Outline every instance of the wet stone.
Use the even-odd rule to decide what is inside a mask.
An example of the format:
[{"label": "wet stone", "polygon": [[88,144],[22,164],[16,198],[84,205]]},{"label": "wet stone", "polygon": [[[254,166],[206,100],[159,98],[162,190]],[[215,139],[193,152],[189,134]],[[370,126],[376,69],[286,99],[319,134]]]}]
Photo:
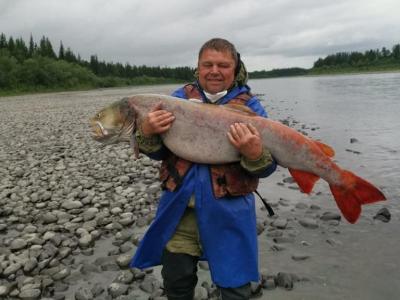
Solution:
[{"label": "wet stone", "polygon": [[14,263],[10,265],[3,271],[3,275],[5,276],[8,276],[14,274],[21,268],[21,264],[19,263]]},{"label": "wet stone", "polygon": [[105,290],[102,284],[100,283],[96,283],[91,289],[92,294],[95,299],[102,294]]},{"label": "wet stone", "polygon": [[325,212],[320,218],[321,220],[326,221],[335,220],[340,221],[341,219],[341,215],[337,213],[329,212]]},{"label": "wet stone", "polygon": [[306,209],[309,207],[304,203],[297,203],[295,206],[296,209]]},{"label": "wet stone", "polygon": [[278,219],[272,222],[271,226],[275,227],[279,229],[285,229],[287,227],[288,221],[287,219],[283,218],[278,218]]},{"label": "wet stone", "polygon": [[90,289],[89,289],[82,287],[78,289],[75,294],[75,300],[90,300],[94,299],[94,297]]},{"label": "wet stone", "polygon": [[53,281],[54,280],[61,280],[65,278],[71,274],[71,272],[70,268],[66,267],[62,269],[57,273],[52,276]]},{"label": "wet stone", "polygon": [[[9,293],[11,288],[11,286],[6,284],[0,284],[0,297],[6,297]],[[2,299],[4,298],[0,298]]]},{"label": "wet stone", "polygon": [[201,286],[196,286],[195,291],[195,293],[194,300],[207,300],[208,298],[208,293],[207,289]]},{"label": "wet stone", "polygon": [[10,249],[15,251],[23,249],[27,246],[27,241],[23,239],[19,238],[17,238],[12,241],[10,245]]},{"label": "wet stone", "polygon": [[43,224],[47,224],[54,223],[58,221],[58,217],[54,214],[50,212],[46,212],[48,213],[45,213],[42,217]]},{"label": "wet stone", "polygon": [[294,238],[292,237],[284,236],[280,236],[282,237],[277,237],[273,238],[273,241],[278,244],[287,243],[294,243]]},{"label": "wet stone", "polygon": [[76,200],[68,200],[64,202],[63,201],[62,207],[68,210],[71,210],[83,207],[83,205],[80,201]]},{"label": "wet stone", "polygon": [[6,232],[7,231],[7,227],[9,227],[5,224],[0,224],[0,233]]},{"label": "wet stone", "polygon": [[319,226],[316,220],[311,218],[304,218],[299,220],[300,225],[301,225],[306,228],[315,229],[319,227]]},{"label": "wet stone", "polygon": [[127,253],[127,254],[120,255],[116,260],[117,264],[122,268],[124,268],[128,267],[132,259],[132,255],[131,253]]},{"label": "wet stone", "polygon": [[26,261],[26,263],[24,265],[24,272],[28,273],[32,271],[34,269],[35,269],[38,264],[38,263],[37,259],[33,257]]},{"label": "wet stone", "polygon": [[28,300],[32,300],[39,299],[41,294],[41,293],[40,289],[24,289],[26,290],[22,290],[20,294],[17,296],[21,299]]},{"label": "wet stone", "polygon": [[279,272],[276,277],[275,281],[277,286],[284,288],[287,290],[292,290],[294,285],[294,277],[292,274],[283,272]]},{"label": "wet stone", "polygon": [[302,254],[296,253],[298,254],[294,254],[290,257],[295,261],[302,261],[306,260],[310,258],[310,256],[306,254]]},{"label": "wet stone", "polygon": [[129,286],[127,285],[115,282],[113,283],[111,283],[108,288],[108,292],[111,296],[112,298],[116,298],[127,293]]},{"label": "wet stone", "polygon": [[114,282],[124,283],[125,284],[129,284],[133,282],[134,278],[134,277],[133,273],[129,270],[125,270],[121,272],[120,272],[116,278],[115,278]]},{"label": "wet stone", "polygon": [[386,208],[381,208],[373,218],[377,220],[379,220],[386,223],[390,221],[391,219],[391,215],[390,211]]}]

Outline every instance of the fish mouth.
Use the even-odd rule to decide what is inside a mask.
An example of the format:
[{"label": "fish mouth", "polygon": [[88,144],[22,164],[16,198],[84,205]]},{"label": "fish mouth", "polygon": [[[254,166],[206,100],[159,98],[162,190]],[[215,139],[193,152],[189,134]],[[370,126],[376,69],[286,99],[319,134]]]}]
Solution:
[{"label": "fish mouth", "polygon": [[93,139],[100,142],[104,142],[110,139],[112,135],[111,135],[109,130],[108,130],[103,126],[101,122],[97,121],[92,121],[91,124],[91,135],[92,139]]},{"label": "fish mouth", "polygon": [[117,143],[123,141],[129,141],[129,132],[133,129],[132,125],[127,128],[122,127],[120,128],[107,128],[99,121],[92,121],[90,127],[91,125],[91,138],[96,141],[105,144],[112,144]]}]

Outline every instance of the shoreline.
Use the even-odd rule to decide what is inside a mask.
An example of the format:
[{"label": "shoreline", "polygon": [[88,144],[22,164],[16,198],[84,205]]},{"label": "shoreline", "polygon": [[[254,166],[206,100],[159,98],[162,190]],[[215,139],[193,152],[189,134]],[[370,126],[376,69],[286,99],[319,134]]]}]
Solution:
[{"label": "shoreline", "polygon": [[[73,89],[58,89],[60,88],[52,89],[47,89],[36,91],[23,91],[19,92],[13,91],[0,91],[0,99],[6,97],[10,97],[32,95],[48,94],[70,92],[80,92],[113,89],[138,88],[142,87],[151,86],[156,87],[166,85],[181,84],[181,82],[161,83],[163,82],[151,84],[151,83],[124,86],[104,87],[93,88],[89,87],[85,87]],[[396,69],[392,70],[378,70],[362,71],[354,70],[356,71],[336,72],[329,72],[317,74],[294,75],[292,76],[276,76],[272,77],[252,78],[250,76],[249,80],[256,80],[273,79],[282,78],[313,77],[336,76],[356,75],[375,74],[400,73],[400,69]]]}]

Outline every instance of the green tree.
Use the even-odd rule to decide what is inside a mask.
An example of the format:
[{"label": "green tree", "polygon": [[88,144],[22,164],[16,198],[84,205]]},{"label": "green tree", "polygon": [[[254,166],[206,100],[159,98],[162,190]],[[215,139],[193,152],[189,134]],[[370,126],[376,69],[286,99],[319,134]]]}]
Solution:
[{"label": "green tree", "polygon": [[0,36],[0,49],[4,49],[8,48],[8,45],[6,37],[4,33],[1,33]]},{"label": "green tree", "polygon": [[60,41],[59,53],[58,58],[62,60],[66,59],[65,58],[65,54],[64,47],[62,41]]},{"label": "green tree", "polygon": [[94,74],[99,75],[99,64],[97,55],[91,55],[90,58],[90,68]]},{"label": "green tree", "polygon": [[56,55],[53,49],[52,45],[50,41],[47,37],[43,36],[40,41],[39,46],[39,55],[44,56],[42,57],[56,58]]},{"label": "green tree", "polygon": [[393,46],[392,51],[392,55],[395,60],[400,60],[400,44],[397,44]]},{"label": "green tree", "polygon": [[28,55],[31,59],[34,55],[37,47],[36,44],[34,42],[32,34],[30,36],[29,44]]},{"label": "green tree", "polygon": [[75,55],[69,47],[68,47],[66,51],[65,52],[65,60],[68,62],[76,63],[77,61],[77,59]]},{"label": "green tree", "polygon": [[17,67],[18,63],[16,59],[15,58],[10,56],[9,51],[6,49],[0,49],[0,90],[5,90],[10,89],[14,87],[16,83],[16,78],[13,72]]},{"label": "green tree", "polygon": [[21,62],[28,58],[28,49],[23,39],[21,38],[19,38],[15,40],[15,42],[14,57],[20,62]]},{"label": "green tree", "polygon": [[8,42],[8,49],[10,53],[13,57],[14,54],[15,48],[15,43],[13,37],[10,36]]},{"label": "green tree", "polygon": [[383,57],[385,58],[389,57],[391,53],[390,54],[390,50],[389,50],[384,47],[383,46],[381,52]]}]

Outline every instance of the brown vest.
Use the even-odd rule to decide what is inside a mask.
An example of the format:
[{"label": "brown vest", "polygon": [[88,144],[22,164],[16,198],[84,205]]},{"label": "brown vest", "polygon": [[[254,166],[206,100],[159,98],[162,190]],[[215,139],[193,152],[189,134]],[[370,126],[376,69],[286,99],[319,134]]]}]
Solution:
[{"label": "brown vest", "polygon": [[[247,194],[255,191],[258,185],[258,178],[245,171],[240,165],[239,162],[226,164],[210,165],[210,171],[214,194],[216,198],[228,196],[238,196]],[[166,159],[162,161],[160,172],[160,177],[163,187],[171,191],[175,191],[181,184],[185,175],[193,163],[181,158],[180,158],[172,153],[170,153]],[[184,87],[185,94],[188,99],[196,99],[203,100],[200,92],[196,85],[192,84],[189,84]],[[232,104],[244,105],[252,96],[247,93],[242,93],[228,102]]]}]

